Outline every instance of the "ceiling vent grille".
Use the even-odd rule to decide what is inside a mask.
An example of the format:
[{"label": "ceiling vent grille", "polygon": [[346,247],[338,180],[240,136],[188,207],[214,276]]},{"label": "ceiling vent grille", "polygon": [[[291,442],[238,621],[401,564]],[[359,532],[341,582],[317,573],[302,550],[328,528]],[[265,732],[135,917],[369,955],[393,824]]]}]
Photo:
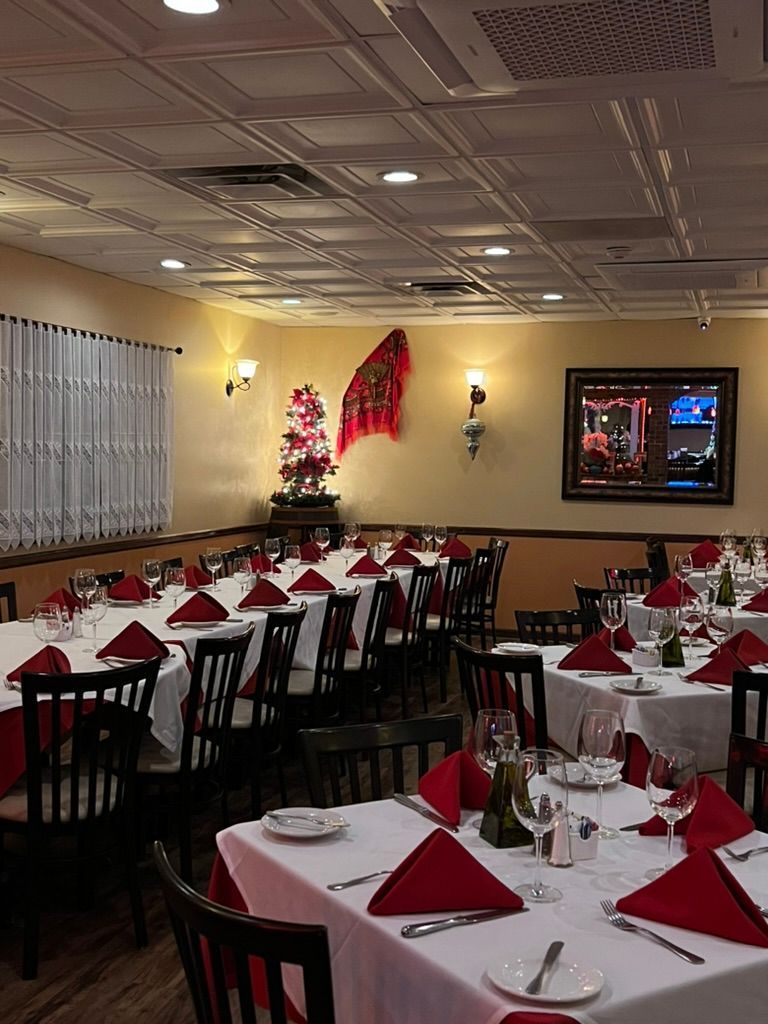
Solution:
[{"label": "ceiling vent grille", "polygon": [[483,295],[488,294],[488,289],[479,283],[466,279],[459,279],[453,278],[409,283],[406,288],[409,293],[416,293],[431,297],[473,295]]},{"label": "ceiling vent grille", "polygon": [[164,174],[175,181],[194,186],[210,193],[221,199],[252,202],[266,199],[307,198],[337,194],[328,184],[296,163],[184,168],[165,170]]},{"label": "ceiling vent grille", "polygon": [[678,291],[719,289],[732,290],[757,290],[760,286],[760,273],[768,264],[768,259],[746,260],[691,260],[625,263],[596,264],[595,268],[612,288],[625,291]]}]

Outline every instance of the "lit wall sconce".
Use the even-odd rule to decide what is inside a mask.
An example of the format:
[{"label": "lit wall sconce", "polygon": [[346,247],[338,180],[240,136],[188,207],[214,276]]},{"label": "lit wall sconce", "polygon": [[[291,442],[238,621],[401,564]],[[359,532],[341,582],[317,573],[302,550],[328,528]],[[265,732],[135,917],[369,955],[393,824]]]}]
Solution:
[{"label": "lit wall sconce", "polygon": [[471,404],[468,419],[461,425],[461,431],[467,439],[467,447],[471,458],[473,461],[479,447],[480,440],[486,429],[485,423],[475,416],[475,406],[484,403],[487,394],[483,388],[485,381],[485,372],[480,369],[467,369],[464,374],[470,389],[470,400]]},{"label": "lit wall sconce", "polygon": [[[247,359],[238,359],[235,363],[231,370],[232,376],[227,380],[225,389],[228,397],[231,396],[235,389],[250,390],[250,381],[254,376],[259,363],[258,361]],[[235,383],[235,377],[239,382]]]}]

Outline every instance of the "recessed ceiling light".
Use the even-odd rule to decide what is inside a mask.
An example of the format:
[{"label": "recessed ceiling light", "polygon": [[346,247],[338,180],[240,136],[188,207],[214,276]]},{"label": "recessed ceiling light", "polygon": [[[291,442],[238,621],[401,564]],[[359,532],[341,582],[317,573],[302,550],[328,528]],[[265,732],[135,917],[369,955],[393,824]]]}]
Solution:
[{"label": "recessed ceiling light", "polygon": [[301,304],[301,299],[297,298],[286,298],[280,301],[285,305],[297,305]]},{"label": "recessed ceiling light", "polygon": [[164,5],[168,8],[177,12],[194,15],[200,15],[213,13],[220,9],[220,0],[163,0]]},{"label": "recessed ceiling light", "polygon": [[415,172],[403,169],[381,172],[378,176],[388,183],[396,184],[413,182],[419,179],[421,175]]},{"label": "recessed ceiling light", "polygon": [[551,302],[555,302],[563,300],[564,296],[559,293],[551,292],[549,293],[544,293],[541,297],[543,301]]},{"label": "recessed ceiling light", "polygon": [[182,270],[188,268],[190,264],[175,258],[165,258],[160,261],[160,266],[168,270]]},{"label": "recessed ceiling light", "polygon": [[496,245],[484,248],[483,253],[490,256],[505,256],[510,254],[510,249],[504,246]]}]

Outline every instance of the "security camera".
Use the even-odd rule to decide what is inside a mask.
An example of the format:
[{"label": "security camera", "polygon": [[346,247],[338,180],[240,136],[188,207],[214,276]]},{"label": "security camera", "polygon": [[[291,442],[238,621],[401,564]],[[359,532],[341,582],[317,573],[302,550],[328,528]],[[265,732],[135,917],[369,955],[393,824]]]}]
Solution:
[{"label": "security camera", "polygon": [[699,330],[703,332],[708,330],[711,324],[711,318],[707,317],[700,317],[697,322]]}]

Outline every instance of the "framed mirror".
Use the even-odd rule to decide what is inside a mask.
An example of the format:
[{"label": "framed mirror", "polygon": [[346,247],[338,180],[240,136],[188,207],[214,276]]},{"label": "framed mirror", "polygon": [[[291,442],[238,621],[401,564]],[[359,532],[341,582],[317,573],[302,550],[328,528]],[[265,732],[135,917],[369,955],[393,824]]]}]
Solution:
[{"label": "framed mirror", "polygon": [[568,369],[566,375],[562,497],[566,499],[733,504],[738,368]]}]

